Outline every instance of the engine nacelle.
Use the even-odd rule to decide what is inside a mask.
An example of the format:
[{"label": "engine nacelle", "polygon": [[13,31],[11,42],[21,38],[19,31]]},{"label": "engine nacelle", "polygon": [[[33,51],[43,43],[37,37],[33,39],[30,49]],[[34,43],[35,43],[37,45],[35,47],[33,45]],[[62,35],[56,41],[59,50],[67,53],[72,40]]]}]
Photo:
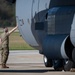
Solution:
[{"label": "engine nacelle", "polygon": [[72,52],[72,58],[75,63],[75,15],[74,13],[73,21],[71,27],[70,38],[72,43],[74,47],[73,51]]},{"label": "engine nacelle", "polygon": [[72,51],[74,47],[71,42],[70,39],[70,37],[66,35],[49,35],[51,36],[47,36],[44,41],[43,43],[43,47],[44,55],[50,59],[72,59]]}]

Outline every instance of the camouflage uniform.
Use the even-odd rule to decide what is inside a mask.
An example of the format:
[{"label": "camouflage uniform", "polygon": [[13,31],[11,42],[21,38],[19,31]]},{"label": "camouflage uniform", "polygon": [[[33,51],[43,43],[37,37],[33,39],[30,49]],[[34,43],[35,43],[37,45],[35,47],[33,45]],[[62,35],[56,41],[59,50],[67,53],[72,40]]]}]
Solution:
[{"label": "camouflage uniform", "polygon": [[2,65],[6,65],[7,59],[8,61],[9,51],[9,35],[6,35],[8,34],[4,32],[4,33],[1,34],[1,39],[2,43],[1,48],[1,61]]}]

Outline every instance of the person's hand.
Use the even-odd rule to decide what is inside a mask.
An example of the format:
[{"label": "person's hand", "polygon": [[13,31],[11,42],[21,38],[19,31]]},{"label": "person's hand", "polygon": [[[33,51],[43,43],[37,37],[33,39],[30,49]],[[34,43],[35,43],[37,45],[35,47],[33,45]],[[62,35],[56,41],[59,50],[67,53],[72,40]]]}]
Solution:
[{"label": "person's hand", "polygon": [[17,29],[18,27],[18,25],[16,24]]}]

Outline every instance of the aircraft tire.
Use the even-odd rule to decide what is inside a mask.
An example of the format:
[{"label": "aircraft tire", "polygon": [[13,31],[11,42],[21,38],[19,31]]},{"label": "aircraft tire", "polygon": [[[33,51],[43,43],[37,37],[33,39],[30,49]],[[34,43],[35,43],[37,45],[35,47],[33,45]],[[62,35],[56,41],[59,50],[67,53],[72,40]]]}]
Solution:
[{"label": "aircraft tire", "polygon": [[72,58],[75,63],[75,48],[72,53]]},{"label": "aircraft tire", "polygon": [[55,71],[62,71],[64,68],[63,69],[64,65],[64,60],[54,60],[53,62],[53,66]]},{"label": "aircraft tire", "polygon": [[44,63],[46,67],[52,67],[52,60],[47,58],[46,56],[43,56]]},{"label": "aircraft tire", "polygon": [[64,71],[70,71],[70,70],[73,66],[73,62],[70,60],[68,60],[64,67]]}]

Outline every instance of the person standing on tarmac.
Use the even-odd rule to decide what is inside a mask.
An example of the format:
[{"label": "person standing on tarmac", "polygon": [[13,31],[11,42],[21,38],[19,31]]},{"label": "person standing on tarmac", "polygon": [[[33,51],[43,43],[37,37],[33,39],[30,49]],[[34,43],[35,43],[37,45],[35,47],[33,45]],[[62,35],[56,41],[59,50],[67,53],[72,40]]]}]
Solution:
[{"label": "person standing on tarmac", "polygon": [[7,27],[3,29],[5,30],[4,31],[1,35],[1,62],[2,68],[10,68],[7,66],[6,65],[8,59],[9,53],[9,35],[13,32],[19,27],[17,26],[15,27],[11,30],[9,32]]}]

